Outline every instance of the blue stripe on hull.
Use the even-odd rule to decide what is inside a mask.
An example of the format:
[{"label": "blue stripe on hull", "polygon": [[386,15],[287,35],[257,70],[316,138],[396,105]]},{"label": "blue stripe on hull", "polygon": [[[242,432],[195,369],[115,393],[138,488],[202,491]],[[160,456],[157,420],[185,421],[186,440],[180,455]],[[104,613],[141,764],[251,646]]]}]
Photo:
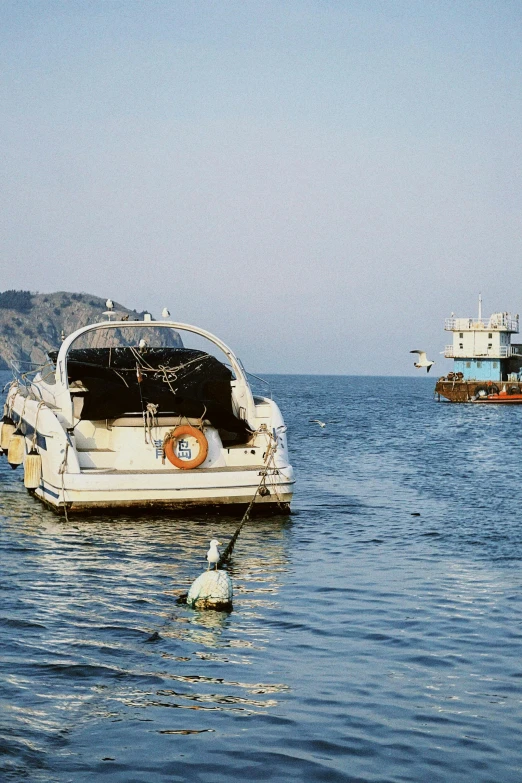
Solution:
[{"label": "blue stripe on hull", "polygon": [[44,492],[57,499],[59,499],[60,495],[47,487],[42,483],[39,488],[40,489]]},{"label": "blue stripe on hull", "polygon": [[[13,410],[11,417],[15,423],[19,426],[21,430],[26,437],[32,437],[35,431],[33,426],[14,411]],[[36,442],[39,447],[43,450],[47,450],[46,443],[46,437],[42,434],[37,431],[36,436]]]}]

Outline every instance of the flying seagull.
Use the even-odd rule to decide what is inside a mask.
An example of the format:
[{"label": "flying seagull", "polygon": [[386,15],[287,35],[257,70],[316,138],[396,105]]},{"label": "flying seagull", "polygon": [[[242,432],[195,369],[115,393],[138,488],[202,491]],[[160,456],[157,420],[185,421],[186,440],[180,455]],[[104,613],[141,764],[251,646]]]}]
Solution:
[{"label": "flying seagull", "polygon": [[428,373],[430,372],[431,366],[435,363],[427,359],[426,352],[421,350],[413,350],[409,352],[419,354],[419,358],[418,362],[414,362],[414,366],[420,369],[425,367]]},{"label": "flying seagull", "polygon": [[209,570],[212,563],[217,571],[217,565],[219,561],[220,557],[220,553],[218,547],[222,543],[215,539],[210,540],[210,547],[207,552],[206,557],[208,562],[208,566],[207,570]]},{"label": "flying seagull", "polygon": [[318,420],[310,420],[309,419],[310,423],[314,423],[318,424],[321,428],[324,428],[326,426],[326,422],[325,422]]}]

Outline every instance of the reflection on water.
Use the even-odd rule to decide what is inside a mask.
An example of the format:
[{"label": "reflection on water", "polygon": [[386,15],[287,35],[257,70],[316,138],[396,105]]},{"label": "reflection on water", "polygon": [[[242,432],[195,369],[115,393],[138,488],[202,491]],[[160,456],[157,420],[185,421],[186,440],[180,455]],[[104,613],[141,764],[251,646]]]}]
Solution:
[{"label": "reflection on water", "polygon": [[[23,776],[26,766],[46,780],[48,747],[68,750],[65,759],[75,758],[69,738],[92,727],[131,721],[164,724],[163,711],[216,712],[250,715],[277,707],[274,694],[288,690],[278,682],[260,683],[203,674],[207,666],[225,668],[253,665],[252,654],[264,650],[272,632],[261,621],[268,602],[261,597],[257,605],[241,612],[242,595],[270,594],[270,611],[276,608],[281,575],[287,572],[289,517],[253,518],[236,548],[243,554],[231,564],[236,591],[235,623],[227,612],[195,612],[174,602],[206,565],[205,554],[210,539],[216,535],[231,537],[239,521],[233,517],[157,518],[153,515],[137,517],[75,517],[67,524],[24,493],[2,464],[1,470],[6,490],[2,521],[6,556],[11,560],[2,623],[12,631],[4,664],[10,671],[7,697],[3,703],[5,748],[9,747],[4,773]],[[155,735],[189,736],[216,732],[212,726],[193,726],[185,716],[180,725],[154,726]],[[193,666],[192,672],[180,673],[180,667]],[[23,752],[29,739],[32,753]]]},{"label": "reflection on water", "polygon": [[[232,613],[195,612],[175,601],[206,566],[205,555],[211,537],[230,538],[239,521],[233,515],[74,517],[67,524],[25,493],[20,476],[0,461],[3,638],[0,743],[2,779],[39,783],[87,783],[110,776],[117,783],[261,779],[283,781],[452,781],[519,783],[521,776],[518,742],[522,696],[520,559],[522,554],[518,476],[522,446],[513,437],[522,411],[432,404],[430,383],[407,379],[277,378],[271,380],[288,422],[293,461],[299,473],[293,516],[251,519],[238,540],[230,567],[235,589]],[[337,421],[323,430],[307,422],[316,416]]]}]

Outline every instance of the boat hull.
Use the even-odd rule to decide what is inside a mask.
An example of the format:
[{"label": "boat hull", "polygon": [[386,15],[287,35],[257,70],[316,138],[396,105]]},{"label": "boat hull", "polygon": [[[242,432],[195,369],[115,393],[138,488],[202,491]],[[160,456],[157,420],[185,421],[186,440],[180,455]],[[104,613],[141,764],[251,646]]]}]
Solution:
[{"label": "boat hull", "polygon": [[[284,431],[275,437],[267,426],[248,443],[236,449],[223,447],[212,428],[205,429],[211,450],[203,466],[192,469],[180,469],[161,457],[161,448],[157,445],[170,425],[158,429],[156,441],[144,443],[144,427],[114,426],[109,432],[116,443],[134,444],[135,448],[103,448],[86,451],[78,447],[80,433],[78,427],[75,435],[64,430],[52,410],[21,394],[14,394],[10,402],[10,418],[25,441],[21,449],[23,469],[28,456],[37,453],[41,456],[41,477],[39,485],[30,490],[33,496],[60,513],[106,510],[145,509],[185,510],[207,507],[226,509],[231,506],[245,506],[253,501],[267,511],[288,510],[292,497],[294,481],[293,469],[286,459],[287,449]],[[129,466],[141,460],[144,464],[134,470]],[[276,406],[272,403],[273,416],[281,416]],[[103,465],[108,458],[112,461],[112,466]],[[276,425],[283,419],[275,418]]]},{"label": "boat hull", "polygon": [[[112,512],[111,513],[126,512],[130,513],[149,512],[168,513],[173,512],[185,514],[200,511],[211,511],[217,513],[229,513],[236,509],[246,509],[253,498],[229,496],[222,498],[180,501],[175,501],[168,499],[155,499],[147,501],[142,498],[134,500],[124,500],[107,502],[103,501],[93,501],[87,502],[83,499],[79,502],[55,504],[46,497],[34,491],[29,492],[46,506],[56,513],[63,516],[65,507],[68,514],[87,514]],[[268,514],[290,513],[292,494],[288,494],[277,501],[270,499],[256,499],[252,512]]]},{"label": "boat hull", "polygon": [[[255,503],[261,505],[268,511],[270,507],[288,509],[291,500],[294,481],[292,469],[288,467],[284,472],[266,471],[261,467],[252,469],[234,471],[219,469],[186,471],[180,476],[180,471],[163,472],[153,476],[149,473],[116,474],[112,472],[104,474],[67,474],[64,483],[44,480],[32,494],[59,512],[65,505],[68,512],[110,509],[127,509],[136,508],[186,510],[191,508],[237,506],[247,505],[255,498]],[[267,494],[257,492],[260,485],[266,488]]]},{"label": "boat hull", "polygon": [[482,398],[478,398],[472,401],[474,403],[485,404],[522,404],[522,395],[503,396],[499,395],[491,395],[491,396]]},{"label": "boat hull", "polygon": [[[522,404],[522,383],[518,382],[491,382],[464,380],[453,380],[439,379],[436,384],[435,389],[435,393],[451,402],[461,403],[470,402],[480,402],[518,404]],[[488,396],[478,397],[478,392],[484,389],[488,392]],[[509,393],[505,394],[499,394],[505,385]]]}]

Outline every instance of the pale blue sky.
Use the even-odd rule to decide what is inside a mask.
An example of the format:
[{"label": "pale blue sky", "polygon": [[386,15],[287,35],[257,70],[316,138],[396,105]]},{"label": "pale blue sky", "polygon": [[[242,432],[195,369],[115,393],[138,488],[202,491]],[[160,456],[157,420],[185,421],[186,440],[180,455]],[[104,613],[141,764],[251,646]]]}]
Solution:
[{"label": "pale blue sky", "polygon": [[237,349],[247,367],[255,371],[396,374],[414,373],[410,348],[425,348],[437,362],[434,374],[449,367],[437,353],[449,342],[441,327],[451,311],[464,315],[475,313],[478,291],[483,293],[485,311],[522,310],[521,153],[522,125],[522,3],[514,2],[291,1],[265,2],[200,0],[52,2],[3,2],[0,8],[0,54],[2,117],[0,288],[85,291],[159,314],[165,303],[176,318],[211,329]]}]

